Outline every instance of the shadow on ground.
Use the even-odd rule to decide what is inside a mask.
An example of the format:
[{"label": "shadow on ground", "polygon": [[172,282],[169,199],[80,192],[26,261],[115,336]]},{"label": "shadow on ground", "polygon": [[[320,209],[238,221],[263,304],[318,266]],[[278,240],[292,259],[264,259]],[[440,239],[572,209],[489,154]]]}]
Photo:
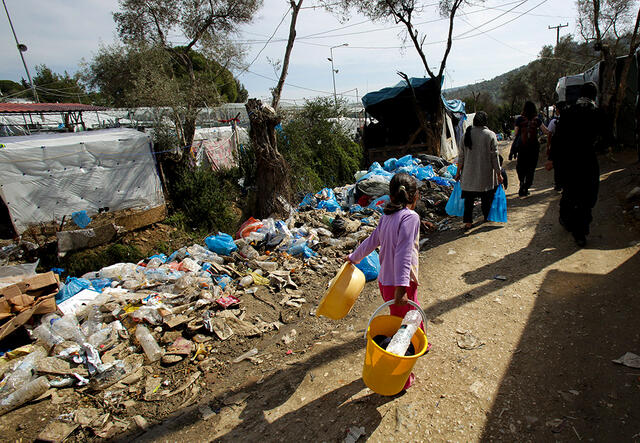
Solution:
[{"label": "shadow on ground", "polygon": [[549,271],[541,287],[538,298],[514,356],[501,383],[496,399],[487,420],[482,441],[529,441],[632,441],[640,438],[640,370],[617,365],[611,362],[627,352],[640,352],[640,297],[637,290],[637,274],[640,267],[640,252],[606,275]]}]

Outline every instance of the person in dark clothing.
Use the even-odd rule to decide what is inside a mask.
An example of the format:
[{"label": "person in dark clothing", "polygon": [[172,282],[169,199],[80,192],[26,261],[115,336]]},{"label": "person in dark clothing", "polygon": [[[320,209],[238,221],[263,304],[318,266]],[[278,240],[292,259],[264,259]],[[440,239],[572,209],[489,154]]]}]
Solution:
[{"label": "person in dark clothing", "polygon": [[505,169],[503,166],[503,162],[504,160],[501,154],[498,155],[501,177],[502,175],[503,182],[502,184],[505,190],[508,188],[508,177]]},{"label": "person in dark clothing", "polygon": [[565,102],[558,102],[555,108],[555,112],[556,116],[551,119],[548,125],[547,151],[547,155],[548,159],[551,163],[546,166],[547,170],[553,168],[554,172],[554,189],[561,192],[562,188],[560,170],[558,163],[554,164],[550,156],[551,148],[553,143],[557,125],[560,120],[560,116],[566,104]]},{"label": "person in dark clothing", "polygon": [[535,105],[532,101],[527,101],[524,106],[522,114],[516,119],[515,132],[515,138],[520,138],[517,142],[517,150],[510,153],[510,159],[516,156],[517,160],[516,169],[520,183],[519,196],[525,196],[529,195],[529,189],[533,182],[535,171],[539,157],[540,145],[538,139],[538,130],[541,129],[546,135],[548,131],[546,127],[537,115],[537,110]]},{"label": "person in dark clothing", "polygon": [[558,165],[563,191],[560,203],[560,224],[572,233],[577,245],[583,248],[586,244],[586,237],[589,233],[589,227],[592,220],[592,210],[597,200],[599,185],[599,167],[596,149],[598,139],[605,134],[607,130],[603,114],[596,105],[597,87],[594,83],[588,82],[581,87],[580,99],[575,104],[564,109],[562,119],[558,122],[550,153],[550,160],[553,166]]}]

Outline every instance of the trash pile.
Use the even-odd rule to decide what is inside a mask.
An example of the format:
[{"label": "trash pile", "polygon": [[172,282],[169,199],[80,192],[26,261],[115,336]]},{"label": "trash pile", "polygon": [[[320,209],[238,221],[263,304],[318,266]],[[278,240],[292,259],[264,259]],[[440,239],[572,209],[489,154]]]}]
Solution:
[{"label": "trash pile", "polygon": [[[358,172],[356,184],[307,195],[286,220],[249,218],[233,236],[223,233],[207,237],[204,242],[179,249],[170,255],[156,254],[138,263],[118,263],[78,277],[69,277],[59,285],[55,273],[40,274],[3,288],[0,278],[0,322],[13,322],[12,332],[23,326],[34,342],[6,352],[0,359],[0,416],[33,400],[64,389],[98,398],[102,409],[92,409],[92,420],[77,412],[73,417],[59,416],[43,432],[73,432],[78,426],[91,429],[92,435],[108,438],[146,419],[138,415],[134,424],[108,418],[113,409],[142,402],[161,402],[186,391],[194,402],[200,385],[194,382],[201,376],[233,362],[248,360],[256,364],[261,362],[258,350],[254,348],[229,360],[220,357],[220,351],[231,337],[241,337],[245,342],[298,320],[305,304],[307,311],[318,302],[322,291],[307,289],[312,276],[321,278],[323,286],[342,264],[342,258],[372,232],[388,199],[388,183],[394,172],[407,171],[422,180],[420,187],[424,228],[437,229],[445,226],[440,214],[450,191],[451,175],[455,173],[441,158],[421,156],[416,159],[409,156]],[[156,374],[157,370],[179,364],[184,382],[177,388]],[[375,252],[359,265],[369,281],[377,278],[380,262]],[[276,319],[263,313],[265,303],[279,313]],[[296,340],[294,329],[282,339]],[[36,286],[29,279],[41,281]],[[188,397],[180,406],[190,403]]]}]

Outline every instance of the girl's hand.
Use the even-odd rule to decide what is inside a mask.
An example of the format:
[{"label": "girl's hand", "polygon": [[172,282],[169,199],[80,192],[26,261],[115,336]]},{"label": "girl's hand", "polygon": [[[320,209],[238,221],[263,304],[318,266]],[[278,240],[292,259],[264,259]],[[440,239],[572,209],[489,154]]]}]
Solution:
[{"label": "girl's hand", "polygon": [[346,255],[341,259],[345,262],[351,262],[350,257],[349,259],[349,255]]},{"label": "girl's hand", "polygon": [[395,288],[394,300],[394,304],[399,305],[407,305],[408,303],[408,297],[406,291],[407,287],[405,287],[400,286]]}]

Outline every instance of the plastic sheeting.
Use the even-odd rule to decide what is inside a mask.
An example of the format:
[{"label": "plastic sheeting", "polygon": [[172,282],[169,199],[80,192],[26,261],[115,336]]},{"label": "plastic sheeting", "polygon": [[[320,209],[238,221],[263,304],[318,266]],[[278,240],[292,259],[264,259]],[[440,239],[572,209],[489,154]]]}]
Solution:
[{"label": "plastic sheeting", "polygon": [[165,202],[152,151],[152,142],[146,134],[130,129],[113,129],[69,134],[42,134],[38,135],[0,138],[0,142],[7,147],[0,149],[0,196],[7,205],[12,222],[17,233],[21,234],[31,225],[45,222],[60,221],[62,217],[84,209],[90,214],[96,214],[100,208],[106,208],[110,211],[134,208],[145,209],[161,206]]}]

